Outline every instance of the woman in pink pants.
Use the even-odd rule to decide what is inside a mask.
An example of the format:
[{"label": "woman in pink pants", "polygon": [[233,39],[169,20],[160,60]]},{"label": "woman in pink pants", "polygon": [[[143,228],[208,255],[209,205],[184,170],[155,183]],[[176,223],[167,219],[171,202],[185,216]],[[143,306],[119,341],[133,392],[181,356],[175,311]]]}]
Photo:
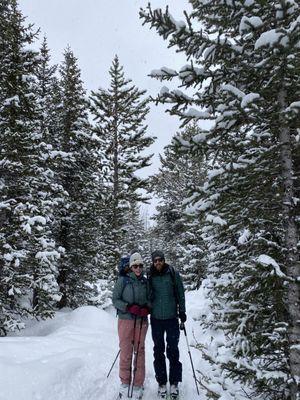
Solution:
[{"label": "woman in pink pants", "polygon": [[115,285],[113,293],[113,303],[117,310],[118,314],[118,328],[120,351],[120,355],[119,374],[121,382],[119,393],[119,398],[123,399],[131,394],[131,384],[133,388],[132,398],[136,400],[141,400],[143,393],[143,386],[145,378],[145,338],[148,327],[148,317],[150,304],[148,296],[148,287],[146,278],[142,275],[143,267],[143,261],[140,253],[135,253],[131,255],[129,262],[130,270],[127,275],[119,277]]}]

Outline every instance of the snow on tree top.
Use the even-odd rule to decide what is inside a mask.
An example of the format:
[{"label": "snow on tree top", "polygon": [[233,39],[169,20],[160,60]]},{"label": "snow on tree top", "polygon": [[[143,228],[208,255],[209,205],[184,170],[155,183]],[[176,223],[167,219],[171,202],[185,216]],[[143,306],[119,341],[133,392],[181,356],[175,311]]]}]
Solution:
[{"label": "snow on tree top", "polygon": [[202,132],[198,134],[197,134],[192,138],[193,142],[198,143],[200,143],[206,141],[207,137],[208,136],[210,132]]},{"label": "snow on tree top", "polygon": [[296,101],[296,102],[291,103],[289,107],[288,106],[287,111],[290,109],[296,109],[298,112],[300,108],[300,101]]},{"label": "snow on tree top", "polygon": [[197,110],[194,108],[189,108],[189,110],[185,113],[183,114],[187,117],[190,117],[198,119],[207,119],[211,117],[210,113],[209,113],[205,111],[201,111]]},{"label": "snow on tree top", "polygon": [[177,31],[182,30],[180,29],[186,28],[186,24],[185,22],[181,20],[179,21],[175,20],[175,18],[170,14],[169,13],[169,17],[172,22],[176,27]]},{"label": "snow on tree top", "polygon": [[282,277],[286,277],[286,276],[281,270],[277,262],[271,257],[267,255],[263,254],[257,258],[257,262],[260,264],[265,265],[270,265],[274,268],[276,275]]},{"label": "snow on tree top", "polygon": [[288,39],[287,35],[276,29],[272,29],[270,30],[262,33],[258,39],[255,44],[255,48],[256,50],[262,47],[273,47],[279,44],[283,46],[287,46],[289,42],[289,37]]},{"label": "snow on tree top", "polygon": [[220,86],[221,90],[226,91],[233,94],[237,97],[242,98],[245,96],[245,93],[240,90],[236,87],[231,84],[225,84]]},{"label": "snow on tree top", "polygon": [[150,72],[150,76],[161,77],[173,76],[177,76],[177,72],[174,70],[166,67],[162,67],[159,69],[153,70]]},{"label": "snow on tree top", "polygon": [[263,22],[261,18],[256,16],[251,17],[243,16],[240,23],[239,30],[239,31],[241,35],[246,32],[250,31],[250,30],[259,28],[260,27],[263,25]]},{"label": "snow on tree top", "polygon": [[251,233],[249,229],[247,228],[245,228],[238,239],[238,244],[242,245],[242,244],[246,243],[251,235]]},{"label": "snow on tree top", "polygon": [[168,87],[164,86],[160,89],[160,94],[161,96],[167,93],[169,93],[169,91],[170,91]]},{"label": "snow on tree top", "polygon": [[244,108],[248,107],[248,105],[257,99],[261,98],[260,97],[260,95],[256,93],[250,93],[246,95],[245,95],[242,100],[241,103],[241,107]]},{"label": "snow on tree top", "polygon": [[223,226],[228,224],[227,223],[227,222],[219,216],[211,215],[213,214],[209,214],[206,216],[206,220],[209,222],[211,222],[215,224]]}]

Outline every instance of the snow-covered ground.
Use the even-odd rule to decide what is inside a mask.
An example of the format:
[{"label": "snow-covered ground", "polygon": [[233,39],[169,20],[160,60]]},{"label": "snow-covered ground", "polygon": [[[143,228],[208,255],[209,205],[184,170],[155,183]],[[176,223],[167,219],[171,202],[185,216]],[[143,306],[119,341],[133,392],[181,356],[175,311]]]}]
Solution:
[{"label": "snow-covered ground", "polygon": [[[33,322],[24,330],[17,335],[4,338],[0,338],[0,400],[97,400],[116,399],[119,385],[118,368],[117,362],[108,380],[106,376],[118,350],[117,321],[115,310],[111,307],[105,311],[91,306],[79,308],[73,311],[59,311],[54,319],[40,322]],[[194,321],[192,317],[198,317],[205,307],[201,291],[187,293],[187,301],[188,319],[186,327],[191,346],[195,339],[202,343],[205,338],[199,328],[199,323]],[[183,398],[190,400],[198,399],[204,400],[205,396],[203,392],[198,397],[193,378],[185,337],[181,334],[180,342],[181,360],[183,364],[183,381],[181,387]],[[152,349],[151,328],[149,328],[146,341],[146,363],[145,400],[156,398],[157,385],[154,378]],[[196,369],[203,369],[203,362],[199,351],[191,347],[191,351]]]}]

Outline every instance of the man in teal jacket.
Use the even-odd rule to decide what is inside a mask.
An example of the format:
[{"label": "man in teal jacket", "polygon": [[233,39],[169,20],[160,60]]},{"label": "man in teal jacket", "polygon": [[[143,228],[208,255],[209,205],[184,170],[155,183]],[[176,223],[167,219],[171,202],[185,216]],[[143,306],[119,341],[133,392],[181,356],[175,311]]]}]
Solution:
[{"label": "man in teal jacket", "polygon": [[[171,399],[177,399],[179,394],[178,383],[182,381],[182,365],[179,359],[179,351],[178,346],[180,333],[179,328],[178,315],[183,324],[186,320],[184,287],[179,273],[166,263],[164,253],[157,250],[152,253],[152,264],[149,275],[150,299],[152,303],[151,318],[152,337],[154,344],[154,366],[156,379],[159,385],[158,394],[160,398],[167,398],[167,375],[165,355],[165,346],[166,348],[166,354],[169,360],[169,371],[170,393]],[[166,347],[164,336],[166,332]]]}]

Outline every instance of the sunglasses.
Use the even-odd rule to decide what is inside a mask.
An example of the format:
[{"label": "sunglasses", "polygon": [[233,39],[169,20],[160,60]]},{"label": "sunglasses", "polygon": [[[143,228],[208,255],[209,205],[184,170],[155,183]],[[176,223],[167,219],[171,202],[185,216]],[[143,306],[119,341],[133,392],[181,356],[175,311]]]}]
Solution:
[{"label": "sunglasses", "polygon": [[143,267],[143,265],[141,264],[137,265],[132,265],[131,268],[134,269],[140,268],[141,270]]},{"label": "sunglasses", "polygon": [[161,258],[157,258],[153,260],[154,264],[158,262],[163,262],[163,259]]}]

